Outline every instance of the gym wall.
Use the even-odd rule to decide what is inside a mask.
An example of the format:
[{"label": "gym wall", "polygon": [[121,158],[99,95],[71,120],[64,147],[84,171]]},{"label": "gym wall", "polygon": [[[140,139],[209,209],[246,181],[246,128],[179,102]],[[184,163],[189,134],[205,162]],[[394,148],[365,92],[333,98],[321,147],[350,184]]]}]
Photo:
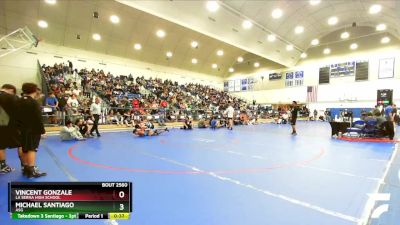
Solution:
[{"label": "gym wall", "polygon": [[74,68],[103,69],[106,73],[109,71],[115,75],[129,75],[130,73],[134,76],[141,76],[165,79],[169,79],[183,83],[199,83],[217,88],[222,90],[223,78],[205,74],[197,73],[170,67],[161,66],[109,55],[102,54],[76,49],[53,45],[40,42],[39,47],[24,51],[19,51],[0,58],[0,83],[11,83],[19,87],[24,82],[40,82],[37,78],[37,59],[42,64],[52,65],[55,63],[67,62],[69,59],[73,64]]},{"label": "gym wall", "polygon": [[[259,71],[253,74],[241,75],[236,74],[224,80],[254,77],[256,81],[255,91],[247,92],[238,92],[234,94],[247,99],[250,101],[254,99],[259,103],[287,103],[296,100],[300,102],[306,102],[307,92],[307,86],[311,86],[318,85],[318,102],[311,105],[317,108],[323,108],[327,105],[331,105],[346,107],[373,107],[376,102],[376,90],[381,89],[394,89],[394,101],[400,101],[400,47],[396,47],[382,48],[377,50],[360,52],[352,54],[327,57],[323,57],[317,60],[305,60],[295,67],[275,71],[267,70]],[[319,68],[331,64],[345,62],[355,60],[365,60],[369,61],[369,79],[366,81],[355,81],[355,76],[335,78],[331,78],[329,84],[325,84],[319,85]],[[379,60],[386,58],[395,58],[394,78],[378,79],[379,64]],[[284,71],[304,71],[304,85],[299,87],[285,87],[285,76]],[[283,72],[282,80],[268,81],[268,74],[275,72]],[[343,101],[343,99],[358,99],[355,102]],[[263,81],[260,76],[264,76]]]}]

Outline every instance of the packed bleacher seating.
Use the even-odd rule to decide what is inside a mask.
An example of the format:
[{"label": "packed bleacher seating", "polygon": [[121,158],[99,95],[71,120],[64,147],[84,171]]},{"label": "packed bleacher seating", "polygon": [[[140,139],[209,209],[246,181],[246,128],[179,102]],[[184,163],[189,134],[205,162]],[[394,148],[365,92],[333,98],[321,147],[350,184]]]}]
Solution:
[{"label": "packed bleacher seating", "polygon": [[244,111],[249,108],[245,101],[232,96],[227,93],[208,86],[197,84],[179,84],[175,81],[140,77],[133,77],[131,74],[127,76],[121,75],[115,76],[109,72],[107,74],[102,70],[73,69],[71,64],[62,63],[51,66],[42,65],[43,74],[49,90],[48,96],[44,102],[44,106],[52,108],[47,113],[50,123],[56,123],[60,124],[61,120],[60,118],[72,120],[79,118],[88,118],[89,114],[88,110],[95,94],[100,97],[107,106],[102,122],[131,125],[137,116],[142,116],[148,118],[152,115],[161,125],[167,120],[175,121],[179,119],[185,119],[187,116],[192,117],[209,112],[212,114],[222,112],[230,102],[235,109]]}]

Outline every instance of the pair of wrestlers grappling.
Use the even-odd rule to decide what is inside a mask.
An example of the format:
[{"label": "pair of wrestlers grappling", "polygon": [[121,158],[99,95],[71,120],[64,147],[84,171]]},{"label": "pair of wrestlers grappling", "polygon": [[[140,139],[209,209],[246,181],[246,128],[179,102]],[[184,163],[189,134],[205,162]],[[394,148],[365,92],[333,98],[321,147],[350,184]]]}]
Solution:
[{"label": "pair of wrestlers grappling", "polygon": [[135,136],[143,137],[144,136],[156,136],[166,131],[169,132],[168,128],[156,129],[152,123],[150,122],[142,122],[140,123],[135,125],[135,126],[132,132]]}]

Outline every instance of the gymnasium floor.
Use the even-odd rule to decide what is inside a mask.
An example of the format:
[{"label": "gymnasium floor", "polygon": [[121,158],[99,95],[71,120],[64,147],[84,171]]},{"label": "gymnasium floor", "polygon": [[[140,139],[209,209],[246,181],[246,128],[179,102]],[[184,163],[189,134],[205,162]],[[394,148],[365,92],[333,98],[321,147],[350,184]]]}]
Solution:
[{"label": "gymnasium floor", "polygon": [[[134,210],[129,221],[118,221],[118,224],[157,225],[284,225],[355,225],[366,216],[365,209],[369,193],[378,192],[379,183],[387,171],[387,177],[382,191],[392,191],[392,202],[398,202],[400,191],[398,173],[400,159],[395,156],[391,167],[387,169],[395,148],[393,143],[356,143],[330,139],[330,124],[319,122],[299,122],[298,127],[299,136],[290,136],[290,126],[267,124],[255,126],[236,126],[232,132],[222,128],[214,131],[197,129],[190,131],[174,129],[157,137],[137,138],[126,132],[103,133],[100,139],[95,138],[82,142],[60,142],[57,136],[51,136],[42,142],[38,156],[38,164],[41,169],[48,172],[48,176],[33,181],[132,181],[134,185],[134,194],[133,198]],[[104,224],[108,221],[85,220],[53,221],[49,220],[33,221],[11,221],[7,213],[7,181],[27,181],[17,172],[0,176],[0,225],[25,224],[55,224]],[[399,214],[392,211],[400,209],[392,203],[388,213],[382,215],[379,223],[377,219],[374,224],[394,224],[386,221],[399,221]],[[18,165],[16,153],[11,149],[8,153],[8,162],[12,165]]]}]

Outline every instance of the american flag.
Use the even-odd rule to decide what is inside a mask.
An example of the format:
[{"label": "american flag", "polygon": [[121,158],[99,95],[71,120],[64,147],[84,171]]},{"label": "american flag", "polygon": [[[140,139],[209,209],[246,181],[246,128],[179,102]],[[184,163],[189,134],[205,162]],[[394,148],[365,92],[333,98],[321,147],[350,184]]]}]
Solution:
[{"label": "american flag", "polygon": [[316,86],[308,86],[307,89],[307,97],[306,101],[309,102],[317,102],[317,97],[318,87]]}]

